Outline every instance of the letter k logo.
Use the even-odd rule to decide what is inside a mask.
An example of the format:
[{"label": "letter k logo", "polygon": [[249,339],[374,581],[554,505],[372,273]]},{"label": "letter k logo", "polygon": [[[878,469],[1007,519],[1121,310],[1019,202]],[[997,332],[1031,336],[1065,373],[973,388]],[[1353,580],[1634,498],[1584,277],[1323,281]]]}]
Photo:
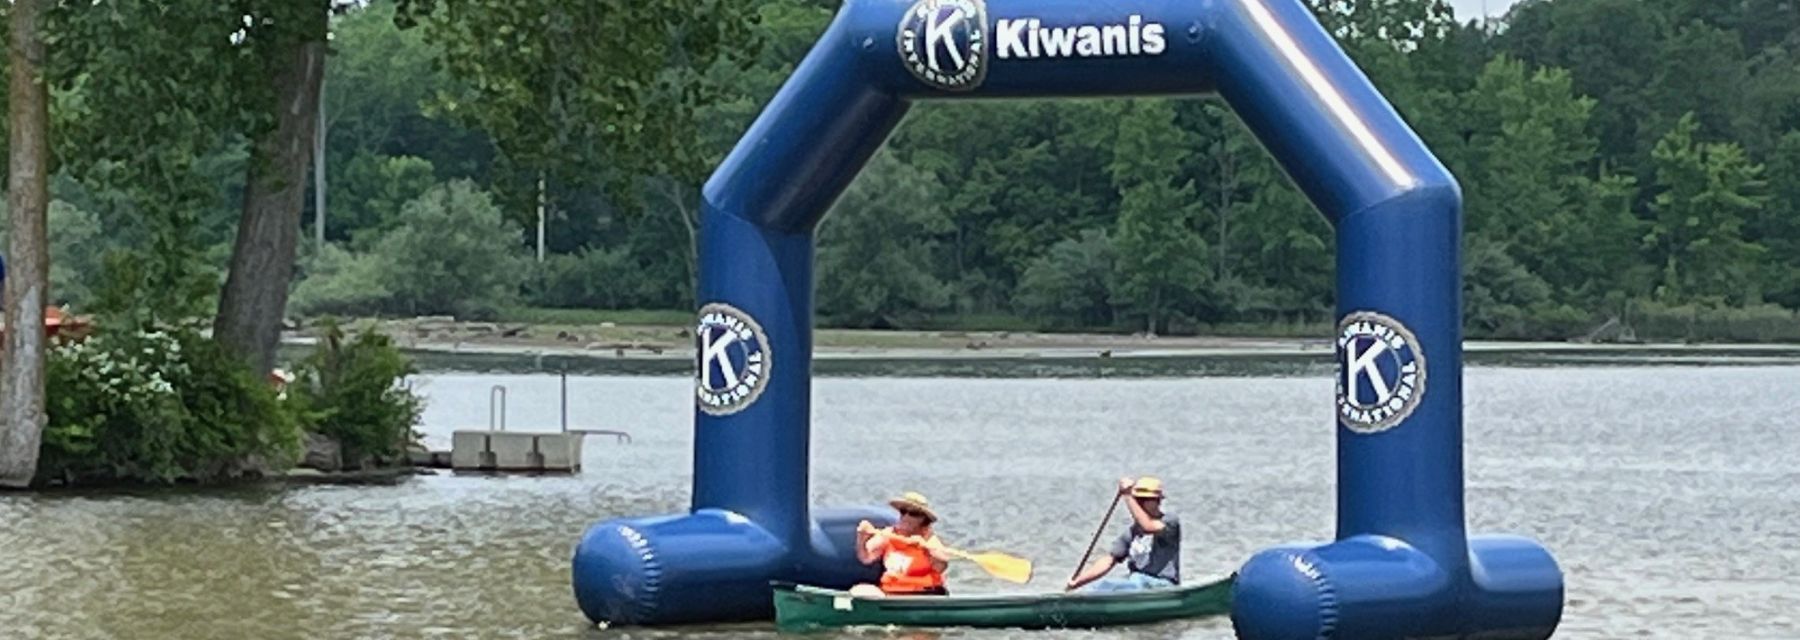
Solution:
[{"label": "letter k logo", "polygon": [[[702,387],[706,389],[722,389],[736,386],[739,381],[739,376],[728,354],[728,348],[737,342],[737,335],[729,331],[708,330],[701,333],[702,346],[701,355],[701,365]],[[714,385],[713,380],[713,371],[715,364],[724,380],[725,385]]]},{"label": "letter k logo", "polygon": [[[936,10],[930,15],[926,25],[925,38],[928,65],[935,71],[947,73],[961,68],[965,65],[965,61],[957,47],[955,40],[956,28],[962,25],[968,17],[960,7],[956,7],[946,14]],[[954,63],[954,67],[947,69],[938,63],[938,54],[941,43]]]},{"label": "letter k logo", "polygon": [[[1377,364],[1377,358],[1387,351],[1387,345],[1379,340],[1370,340],[1366,351],[1358,352],[1358,340],[1351,340],[1345,347],[1345,368],[1347,399],[1353,404],[1364,406],[1384,404],[1392,393],[1381,373]],[[1358,402],[1358,382],[1366,376],[1376,396],[1375,402],[1365,404]]]}]

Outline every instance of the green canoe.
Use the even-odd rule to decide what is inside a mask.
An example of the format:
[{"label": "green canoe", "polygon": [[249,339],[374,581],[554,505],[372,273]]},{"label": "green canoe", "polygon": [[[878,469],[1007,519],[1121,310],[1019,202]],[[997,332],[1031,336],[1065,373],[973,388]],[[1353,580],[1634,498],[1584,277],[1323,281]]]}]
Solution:
[{"label": "green canoe", "polygon": [[1092,628],[1221,615],[1230,611],[1232,577],[1212,582],[1165,589],[1104,593],[1062,593],[1009,595],[853,597],[846,592],[787,583],[774,583],[774,603],[778,628],[788,631],[850,626],[1049,628]]}]

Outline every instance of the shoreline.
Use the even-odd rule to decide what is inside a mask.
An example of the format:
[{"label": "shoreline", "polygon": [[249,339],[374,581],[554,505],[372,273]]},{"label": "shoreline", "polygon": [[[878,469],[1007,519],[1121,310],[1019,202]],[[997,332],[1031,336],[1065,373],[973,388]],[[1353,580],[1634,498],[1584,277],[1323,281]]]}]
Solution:
[{"label": "shoreline", "polygon": [[[913,331],[818,329],[812,355],[814,360],[1051,360],[1267,357],[1265,358],[1326,357],[1334,351],[1330,338],[1199,336],[1149,337],[1111,334],[984,331]],[[662,325],[573,325],[466,322],[433,317],[428,319],[349,322],[346,329],[374,328],[393,339],[396,346],[406,351],[438,355],[458,355],[582,358],[616,361],[679,361],[692,359],[692,339],[687,327]],[[1800,356],[1800,343],[1630,343],[1464,340],[1464,354],[1666,355],[1677,356]],[[283,334],[282,345],[301,348],[318,342],[304,331],[290,331]]]}]

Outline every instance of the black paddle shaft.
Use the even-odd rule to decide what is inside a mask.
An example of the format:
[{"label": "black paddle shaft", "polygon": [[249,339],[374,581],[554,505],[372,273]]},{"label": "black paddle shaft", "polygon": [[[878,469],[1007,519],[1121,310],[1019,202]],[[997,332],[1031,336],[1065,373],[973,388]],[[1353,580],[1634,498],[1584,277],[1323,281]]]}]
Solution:
[{"label": "black paddle shaft", "polygon": [[1071,581],[1079,577],[1088,561],[1092,551],[1103,533],[1124,494],[1120,492],[1115,494],[1113,500],[1082,557],[1075,569],[1075,573],[1070,577]]}]

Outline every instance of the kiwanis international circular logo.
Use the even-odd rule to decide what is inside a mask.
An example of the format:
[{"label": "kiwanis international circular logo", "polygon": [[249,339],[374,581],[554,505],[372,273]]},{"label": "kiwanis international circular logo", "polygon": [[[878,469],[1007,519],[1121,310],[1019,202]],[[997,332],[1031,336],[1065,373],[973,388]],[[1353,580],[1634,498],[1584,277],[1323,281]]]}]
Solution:
[{"label": "kiwanis international circular logo", "polygon": [[913,75],[932,86],[948,90],[970,90],[979,85],[985,77],[988,48],[985,6],[983,0],[918,0],[907,12],[899,25],[897,43],[904,64]]},{"label": "kiwanis international circular logo", "polygon": [[1398,320],[1383,314],[1371,312],[1356,312],[1345,316],[1339,325],[1337,339],[1338,370],[1336,401],[1339,422],[1352,431],[1365,434],[1380,433],[1396,426],[1407,418],[1418,406],[1426,390],[1427,363],[1422,347],[1413,333]]},{"label": "kiwanis international circular logo", "polygon": [[737,413],[754,403],[767,384],[770,365],[770,351],[766,335],[758,323],[748,314],[728,304],[712,303],[701,307],[695,332],[697,351],[696,396],[699,409],[711,415],[722,416]]}]

